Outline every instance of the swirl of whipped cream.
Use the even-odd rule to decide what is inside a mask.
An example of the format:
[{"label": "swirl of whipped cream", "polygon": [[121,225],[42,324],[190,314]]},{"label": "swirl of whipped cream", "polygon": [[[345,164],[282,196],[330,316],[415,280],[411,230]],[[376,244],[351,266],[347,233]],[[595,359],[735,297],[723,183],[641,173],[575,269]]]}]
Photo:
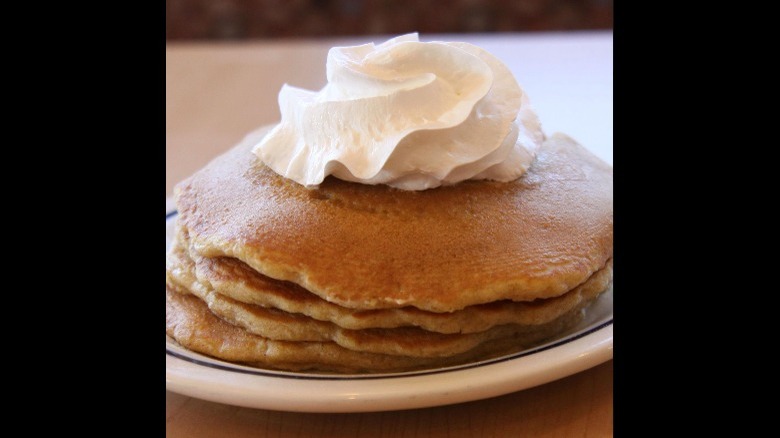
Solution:
[{"label": "swirl of whipped cream", "polygon": [[392,38],[385,43],[331,48],[327,60],[327,85],[317,93],[284,84],[279,94],[281,121],[253,149],[253,153],[277,173],[308,187],[319,185],[328,174],[344,180],[368,184],[384,184],[404,190],[424,190],[469,179],[514,180],[527,170],[544,138],[539,121],[526,96],[507,67],[488,52],[471,44],[450,42],[419,42],[417,33]]}]

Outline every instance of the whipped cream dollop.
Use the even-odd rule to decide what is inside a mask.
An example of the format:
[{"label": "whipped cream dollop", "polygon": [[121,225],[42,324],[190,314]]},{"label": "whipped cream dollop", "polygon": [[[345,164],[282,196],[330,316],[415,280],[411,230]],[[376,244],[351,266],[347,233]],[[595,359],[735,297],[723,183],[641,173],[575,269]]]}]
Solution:
[{"label": "whipped cream dollop", "polygon": [[527,170],[544,138],[537,115],[530,107],[529,100],[507,67],[491,54],[472,44],[456,42],[419,42],[417,33],[396,37],[378,45],[371,44],[331,48],[327,58],[327,85],[318,93],[284,84],[279,94],[281,121],[253,149],[253,153],[278,174],[309,187],[319,185],[328,174],[344,180],[368,184],[384,184],[404,190],[424,190],[469,179],[514,180]]}]

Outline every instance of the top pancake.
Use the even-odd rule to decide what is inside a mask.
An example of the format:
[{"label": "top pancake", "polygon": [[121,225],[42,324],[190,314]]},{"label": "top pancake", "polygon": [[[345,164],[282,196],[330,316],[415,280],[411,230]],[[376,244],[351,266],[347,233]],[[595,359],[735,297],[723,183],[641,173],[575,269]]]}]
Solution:
[{"label": "top pancake", "polygon": [[347,182],[330,177],[316,189],[308,189],[273,172],[251,153],[251,147],[269,130],[268,126],[249,135],[244,141],[177,186],[175,190],[179,225],[187,231],[193,248],[205,257],[234,256],[267,277],[294,282],[326,300],[347,307],[362,309],[392,308],[411,306],[434,312],[451,312],[468,306],[505,299],[524,301],[558,296],[574,288],[604,266],[613,253],[612,168],[564,135],[556,134],[544,143],[528,173],[513,182],[468,181],[451,186],[416,192]]}]

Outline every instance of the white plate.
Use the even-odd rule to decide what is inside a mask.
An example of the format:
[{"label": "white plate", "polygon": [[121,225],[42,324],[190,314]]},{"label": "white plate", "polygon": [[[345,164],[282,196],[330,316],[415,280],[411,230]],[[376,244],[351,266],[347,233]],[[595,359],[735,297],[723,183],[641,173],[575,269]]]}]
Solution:
[{"label": "white plate", "polygon": [[[612,289],[589,308],[586,319],[577,326],[546,344],[518,353],[496,359],[459,366],[418,372],[370,375],[323,375],[262,370],[221,361],[187,350],[166,335],[166,386],[171,391],[206,400],[240,406],[276,410],[310,412],[357,412],[408,409],[444,405],[493,397],[539,385],[574,374],[612,359],[613,331]],[[169,212],[166,216],[166,245],[170,244],[175,213]]]}]

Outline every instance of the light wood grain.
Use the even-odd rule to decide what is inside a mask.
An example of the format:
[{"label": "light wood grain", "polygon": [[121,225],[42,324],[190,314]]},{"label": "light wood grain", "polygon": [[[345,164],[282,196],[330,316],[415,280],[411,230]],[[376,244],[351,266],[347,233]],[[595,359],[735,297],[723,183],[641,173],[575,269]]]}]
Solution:
[{"label": "light wood grain", "polygon": [[[169,437],[545,437],[604,437],[612,435],[612,360],[594,368],[542,386],[490,399],[448,406],[403,411],[355,414],[309,414],[248,409],[204,401],[168,392],[166,400],[166,432]],[[166,191],[170,195],[175,184],[239,141],[245,134],[256,127],[278,121],[277,93],[283,83],[316,90],[325,84],[325,61],[328,48],[338,44],[353,44],[355,40],[329,40],[228,44],[170,44],[167,49],[166,98]],[[531,96],[553,102],[535,105],[548,132],[558,130],[571,133],[604,159],[611,161],[612,147],[611,126],[611,32],[584,36],[511,36],[462,38],[476,43],[497,54],[516,73],[524,68],[526,81],[520,80]],[[591,89],[572,94],[564,88],[573,81],[590,84]],[[557,67],[545,72],[547,59],[558,60],[560,65],[572,69],[563,71]],[[567,116],[577,105],[596,109],[590,112],[578,111]],[[609,78],[604,78],[604,60],[609,57]],[[551,51],[559,53],[558,57],[550,56]]]},{"label": "light wood grain", "polygon": [[584,372],[541,386],[495,398],[447,406],[400,411],[347,414],[322,414],[269,411],[237,407],[204,401],[168,392],[166,421],[168,437],[309,437],[558,437],[612,437],[613,404],[612,397],[613,362],[609,361]]}]

